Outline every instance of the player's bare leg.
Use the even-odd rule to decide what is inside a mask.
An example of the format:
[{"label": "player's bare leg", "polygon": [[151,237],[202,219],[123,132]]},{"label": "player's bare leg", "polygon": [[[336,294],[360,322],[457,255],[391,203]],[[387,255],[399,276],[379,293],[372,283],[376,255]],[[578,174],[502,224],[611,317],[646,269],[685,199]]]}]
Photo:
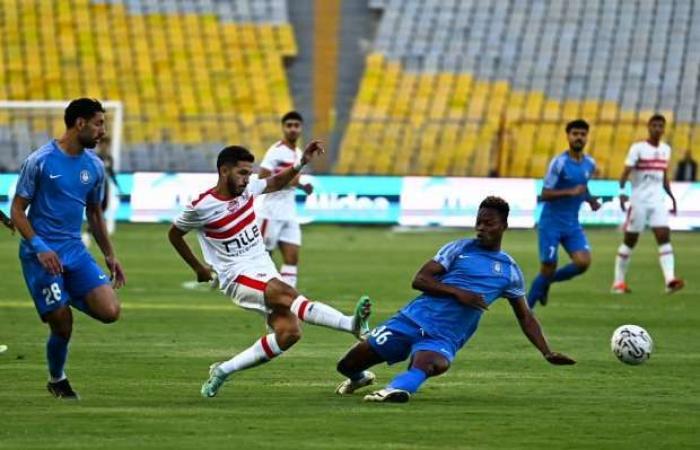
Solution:
[{"label": "player's bare leg", "polygon": [[371,313],[371,300],[367,297],[362,297],[356,305],[354,315],[345,315],[331,306],[317,301],[312,301],[300,294],[296,290],[280,280],[272,279],[267,284],[265,290],[265,300],[268,306],[274,310],[282,308],[287,308],[302,321],[351,333],[359,339],[369,331],[368,319]]},{"label": "player's bare leg", "polygon": [[348,378],[336,388],[336,393],[340,395],[349,395],[361,388],[374,384],[376,376],[367,369],[377,364],[384,362],[384,359],[371,347],[367,341],[356,343],[337,364],[337,370],[342,374]]},{"label": "player's bare leg", "polygon": [[300,246],[298,245],[280,241],[278,245],[281,253],[283,264],[280,270],[280,274],[285,282],[296,289],[297,281]]},{"label": "player's bare leg", "polygon": [[664,276],[666,289],[667,294],[676,292],[684,287],[684,280],[675,277],[675,260],[672,246],[670,240],[670,227],[654,227],[652,230],[658,244],[659,258],[660,265]]},{"label": "player's bare leg", "polygon": [[90,315],[94,318],[106,324],[115,322],[119,319],[121,310],[120,303],[114,290],[110,285],[101,285],[90,291],[86,296],[85,300],[88,306]]},{"label": "player's bare leg", "polygon": [[68,353],[68,346],[72,332],[73,317],[70,307],[64,306],[48,313],[43,316],[43,320],[50,326],[50,335],[47,341],[46,350],[50,379],[47,385],[48,391],[55,397],[61,399],[78,399],[78,395],[72,389],[65,374],[64,369]]},{"label": "player's bare leg", "polygon": [[631,292],[625,280],[631,257],[633,250],[637,243],[639,238],[639,233],[633,232],[625,232],[623,242],[618,249],[615,261],[614,282],[610,292],[617,294],[625,294]]},{"label": "player's bare leg", "polygon": [[270,361],[280,355],[300,340],[302,335],[300,323],[296,316],[287,309],[280,309],[271,313],[268,319],[268,325],[274,332],[259,339],[250,347],[227,361],[220,363],[216,363],[210,367],[210,378],[202,385],[201,394],[205,397],[214,397],[228,377],[233,373],[252,368]]},{"label": "player's bare leg", "polygon": [[385,388],[365,396],[364,400],[370,402],[383,402],[404,403],[409,401],[411,395],[415,393],[427,378],[438,376],[446,372],[450,366],[450,362],[443,356],[438,353],[430,351],[418,351],[414,355],[407,371],[397,375]]}]

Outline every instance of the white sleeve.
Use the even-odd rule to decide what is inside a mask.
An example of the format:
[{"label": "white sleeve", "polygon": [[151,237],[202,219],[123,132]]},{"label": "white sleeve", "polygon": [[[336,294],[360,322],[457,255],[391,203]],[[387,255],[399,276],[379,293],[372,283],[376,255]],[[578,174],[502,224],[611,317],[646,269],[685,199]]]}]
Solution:
[{"label": "white sleeve", "polygon": [[250,179],[248,185],[246,189],[253,197],[261,195],[267,187],[268,183],[268,179],[260,179],[255,177]]},{"label": "white sleeve", "polygon": [[462,250],[464,246],[464,240],[456,240],[458,241],[453,241],[446,244],[441,248],[433,258],[433,260],[441,265],[446,271],[449,270],[454,260],[457,256]]},{"label": "white sleeve", "polygon": [[180,214],[174,221],[174,225],[179,229],[186,232],[196,229],[202,228],[205,223],[201,217],[197,209],[190,204],[186,206]]},{"label": "white sleeve", "polygon": [[269,148],[262,160],[259,167],[265,169],[271,172],[273,172],[276,167],[276,163],[274,154],[275,154],[274,148]]},{"label": "white sleeve", "polygon": [[631,167],[635,167],[639,157],[638,145],[633,144],[630,148],[628,152],[627,156],[625,160],[625,166]]}]

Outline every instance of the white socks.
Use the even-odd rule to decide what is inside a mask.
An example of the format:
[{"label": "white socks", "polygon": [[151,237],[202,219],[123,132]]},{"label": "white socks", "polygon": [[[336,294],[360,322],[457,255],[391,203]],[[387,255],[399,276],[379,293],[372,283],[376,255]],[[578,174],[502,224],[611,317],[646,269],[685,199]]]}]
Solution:
[{"label": "white socks", "polygon": [[278,345],[274,333],[262,337],[250,347],[226,361],[218,367],[228,375],[233,372],[251,368],[269,361],[279,355],[283,352]]},{"label": "white socks", "polygon": [[618,249],[617,254],[615,262],[614,284],[624,283],[626,274],[629,266],[632,250],[633,249],[622,243]]},{"label": "white socks", "polygon": [[[664,276],[665,282],[667,284],[675,278],[675,263],[672,245],[669,242],[658,247],[660,265]],[[623,243],[618,249],[618,250],[615,262],[615,284],[621,283],[625,281],[625,277],[629,266],[632,251],[633,250]]]},{"label": "white socks", "polygon": [[659,260],[666,284],[675,279],[675,272],[674,268],[675,264],[673,250],[672,245],[669,243],[661,245],[658,249],[659,253]]},{"label": "white socks", "polygon": [[302,321],[343,331],[352,332],[353,330],[352,324],[353,320],[353,316],[346,316],[339,311],[325,304],[318,302],[313,302],[300,295],[293,302],[290,309]]},{"label": "white socks", "polygon": [[291,265],[283,264],[280,269],[280,274],[284,282],[290,286],[296,288],[297,282],[297,265]]}]

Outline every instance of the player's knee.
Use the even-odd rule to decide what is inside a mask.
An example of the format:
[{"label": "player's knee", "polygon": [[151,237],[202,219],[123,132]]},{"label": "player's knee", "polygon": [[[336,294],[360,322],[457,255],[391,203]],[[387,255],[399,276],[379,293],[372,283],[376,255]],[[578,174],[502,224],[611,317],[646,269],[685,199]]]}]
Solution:
[{"label": "player's knee", "polygon": [[300,327],[296,326],[290,326],[276,332],[276,339],[279,346],[283,350],[287,350],[299,341],[302,337],[302,331]]},{"label": "player's knee", "polygon": [[590,258],[585,258],[575,261],[574,263],[578,269],[580,273],[583,273],[587,271],[590,266],[591,262]]},{"label": "player's knee", "polygon": [[294,300],[299,294],[295,289],[283,282],[278,280],[271,280],[268,284],[265,291],[265,295],[268,305],[274,309],[280,307],[289,308]]},{"label": "player's knee", "polygon": [[99,320],[103,323],[108,324],[116,322],[120,317],[121,311],[121,307],[118,302],[114,302],[108,306],[104,308],[104,309],[100,315]]},{"label": "player's knee", "polygon": [[541,267],[540,272],[544,277],[549,278],[553,277],[556,270],[556,264],[543,264]]},{"label": "player's knee", "polygon": [[430,363],[427,367],[428,371],[426,373],[429,377],[433,377],[438,376],[444,373],[448,370],[450,365],[448,361],[443,359],[435,360]]}]

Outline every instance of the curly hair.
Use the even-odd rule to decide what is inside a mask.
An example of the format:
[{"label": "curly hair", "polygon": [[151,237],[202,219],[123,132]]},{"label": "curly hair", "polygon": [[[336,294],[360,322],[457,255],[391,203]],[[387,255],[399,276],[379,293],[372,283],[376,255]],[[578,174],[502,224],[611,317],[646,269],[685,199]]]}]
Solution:
[{"label": "curly hair", "polygon": [[510,208],[508,204],[505,200],[500,197],[496,196],[488,196],[480,203],[479,209],[485,208],[492,209],[496,210],[499,214],[504,222],[507,222],[508,217]]}]

